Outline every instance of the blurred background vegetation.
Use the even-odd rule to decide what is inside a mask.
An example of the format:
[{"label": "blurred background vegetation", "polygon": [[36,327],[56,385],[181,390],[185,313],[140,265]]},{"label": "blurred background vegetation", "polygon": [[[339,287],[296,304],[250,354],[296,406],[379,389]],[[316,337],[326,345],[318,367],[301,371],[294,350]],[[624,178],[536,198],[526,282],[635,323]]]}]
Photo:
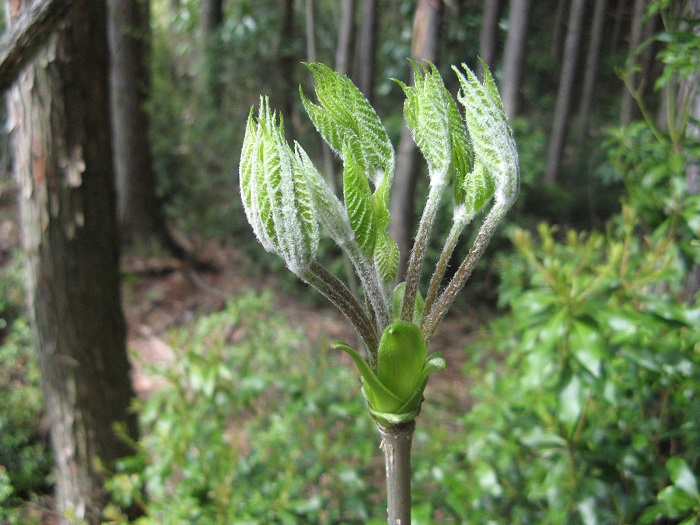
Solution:
[{"label": "blurred background vegetation", "polygon": [[[457,343],[459,383],[470,386],[427,399],[414,443],[414,522],[481,524],[700,524],[700,308],[696,304],[700,282],[700,9],[697,1],[653,0],[446,1],[426,2],[439,9],[436,63],[453,92],[457,87],[449,65],[464,62],[476,70],[478,54],[486,57],[503,91],[508,82],[516,86],[511,115],[521,162],[521,198],[464,293],[456,314],[469,340]],[[133,453],[108,474],[105,486],[113,501],[103,513],[107,523],[126,523],[137,508],[138,524],[383,523],[383,468],[369,419],[347,362],[328,351],[328,339],[310,344],[303,330],[292,329],[273,292],[242,292],[217,311],[199,315],[161,335],[177,354],[174,364],[149,370],[164,386],[134,404],[143,429]],[[402,91],[390,78],[407,81],[421,22],[414,1],[232,0],[218,3],[221,12],[212,18],[207,0],[151,0],[148,26],[150,87],[146,104],[157,194],[169,228],[193,242],[214,241],[244,254],[238,271],[252,284],[283,265],[260,249],[243,216],[237,183],[237,166],[246,118],[262,93],[283,113],[289,137],[300,142],[332,178],[333,166],[300,103],[297,86],[311,93],[310,76],[299,62],[313,60],[338,65],[339,30],[349,5],[356,38],[344,70],[360,84],[369,58],[362,44],[366,29],[376,24],[370,97],[396,146],[402,134]],[[37,365],[23,301],[21,253],[3,242],[0,293],[0,523],[50,523],[45,510],[53,482]],[[11,206],[12,181],[3,179],[0,197],[4,215]],[[283,283],[284,292],[308,302],[304,289],[291,280]],[[414,209],[422,209],[426,179],[417,177]],[[339,259],[329,244],[323,257]],[[513,80],[512,60],[520,61]],[[495,24],[486,14],[495,7]],[[342,276],[342,260],[333,268]]]}]

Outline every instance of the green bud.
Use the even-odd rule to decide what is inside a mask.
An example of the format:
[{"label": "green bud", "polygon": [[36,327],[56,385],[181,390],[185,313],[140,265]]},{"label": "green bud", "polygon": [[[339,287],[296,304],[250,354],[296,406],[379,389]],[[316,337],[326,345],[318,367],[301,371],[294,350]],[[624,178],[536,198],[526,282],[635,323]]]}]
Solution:
[{"label": "green bud", "polygon": [[409,400],[420,386],[421,374],[427,355],[427,345],[422,335],[419,327],[409,322],[397,321],[386,328],[380,341],[378,353],[378,378],[389,390],[402,400]]},{"label": "green bud", "polygon": [[283,123],[269,107],[269,99],[262,97],[257,120],[249,116],[239,169],[242,199],[246,216],[256,235],[265,249],[282,257],[291,271],[297,275],[303,274],[315,257],[319,240],[319,229],[311,193],[303,165],[285,141]]},{"label": "green bud", "polygon": [[445,361],[440,353],[427,355],[427,343],[423,337],[419,327],[411,323],[399,321],[386,327],[379,344],[377,367],[376,374],[358,352],[345,343],[337,342],[333,346],[346,352],[352,357],[362,376],[363,382],[362,392],[367,400],[372,415],[384,426],[389,427],[413,420],[419,413],[428,376],[432,372],[445,369]]}]

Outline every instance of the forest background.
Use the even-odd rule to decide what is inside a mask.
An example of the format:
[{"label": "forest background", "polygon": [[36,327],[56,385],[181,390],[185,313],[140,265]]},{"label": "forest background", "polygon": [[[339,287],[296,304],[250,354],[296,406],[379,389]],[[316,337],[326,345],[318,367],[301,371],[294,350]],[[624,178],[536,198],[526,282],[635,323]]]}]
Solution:
[{"label": "forest background", "polygon": [[[699,72],[700,32],[698,2],[661,0],[358,1],[73,0],[30,54],[7,96],[6,174],[1,181],[0,382],[0,519],[4,523],[127,523],[382,523],[382,465],[348,359],[327,349],[332,338],[350,337],[343,322],[258,246],[244,218],[236,174],[246,119],[262,93],[284,115],[288,138],[298,140],[337,185],[338,167],[303,112],[298,86],[311,93],[311,77],[301,62],[320,61],[348,74],[374,105],[398,151],[391,230],[405,258],[427,190],[424,165],[402,121],[403,93],[392,78],[411,83],[409,58],[434,61],[453,94],[459,88],[449,66],[465,62],[478,72],[480,55],[493,71],[519,146],[522,180],[520,198],[435,342],[447,356],[448,371],[432,379],[414,443],[414,523],[545,523],[694,524],[700,519],[700,310],[696,305],[700,276]],[[6,1],[10,30],[34,9],[53,2]],[[344,263],[329,242],[322,255],[340,278],[347,278]],[[69,168],[76,162],[95,183],[75,184]],[[47,181],[37,179],[37,158],[47,159]],[[37,153],[36,137],[42,137],[48,154]],[[438,229],[447,234],[450,218],[445,214]],[[106,375],[96,363],[110,355]]]}]

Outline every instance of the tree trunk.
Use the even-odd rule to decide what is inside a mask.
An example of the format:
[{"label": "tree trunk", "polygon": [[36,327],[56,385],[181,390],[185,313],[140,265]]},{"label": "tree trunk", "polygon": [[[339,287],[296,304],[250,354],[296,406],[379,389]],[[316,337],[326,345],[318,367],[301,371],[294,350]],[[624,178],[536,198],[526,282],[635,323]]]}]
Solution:
[{"label": "tree trunk", "polygon": [[558,61],[561,55],[567,10],[569,2],[568,0],[558,0],[554,19],[552,40],[551,49],[551,56]]},{"label": "tree trunk", "polygon": [[[628,69],[634,65],[636,54],[641,43],[643,31],[643,17],[646,5],[646,0],[634,0],[632,24],[631,23],[629,42]],[[630,90],[626,86],[623,91],[620,118],[621,125],[625,125],[632,121],[639,113],[637,104]],[[637,74],[630,74],[628,83],[636,89],[637,78]]]},{"label": "tree trunk", "polygon": [[294,114],[293,109],[294,101],[298,96],[298,91],[296,88],[294,71],[297,60],[293,51],[294,29],[294,11],[293,0],[280,0],[281,23],[279,43],[277,58],[281,75],[281,79],[285,87],[279,103],[283,115],[290,120],[294,127],[296,119],[292,118]]},{"label": "tree trunk", "polygon": [[223,11],[223,0],[202,0],[201,7],[201,22],[202,44],[206,66],[205,79],[205,93],[213,107],[217,109],[221,108],[224,96],[225,86],[221,76],[219,56],[220,52],[218,44],[219,40],[219,31],[224,20]]},{"label": "tree trunk", "polygon": [[[22,18],[18,19],[2,35],[0,42],[0,91],[5,92],[14,82],[17,76],[27,63],[31,61],[36,51],[44,46],[48,37],[62,20],[72,6],[72,0],[45,0],[40,2],[36,2],[22,12]],[[19,13],[12,14],[8,9],[8,22],[11,22],[10,17],[15,16]],[[19,3],[14,8],[18,9]],[[8,4],[12,10],[12,4]]]},{"label": "tree trunk", "polygon": [[597,74],[603,33],[605,20],[605,11],[609,0],[596,0],[589,41],[583,89],[579,113],[580,117],[579,122],[579,137],[584,138],[587,132],[588,121],[595,92],[595,85]]},{"label": "tree trunk", "polygon": [[336,71],[349,75],[350,71],[350,58],[352,55],[355,31],[355,0],[342,0],[341,11],[341,16],[339,24],[338,39],[335,57],[335,67]]},{"label": "tree trunk", "polygon": [[627,0],[618,0],[618,2],[615,11],[613,28],[610,39],[610,53],[613,54],[617,51],[620,40],[620,36],[624,23]]},{"label": "tree trunk", "polygon": [[573,0],[570,13],[562,69],[553,120],[553,127],[549,145],[547,167],[545,175],[545,182],[549,184],[555,183],[560,166],[566,136],[566,132],[569,118],[571,93],[577,68],[577,57],[584,11],[586,0]]},{"label": "tree trunk", "polygon": [[315,38],[315,21],[314,4],[313,0],[305,0],[305,22],[306,44],[306,56],[308,62],[316,62],[317,58]]},{"label": "tree trunk", "polygon": [[[397,279],[402,280],[406,270],[412,242],[415,218],[414,213],[415,194],[419,172],[418,167],[418,151],[409,129],[405,125],[402,130],[397,156],[397,164],[390,205],[391,218],[390,233],[398,245],[400,253],[400,264]],[[438,54],[442,8],[442,1],[435,2],[431,0],[419,0],[416,11],[413,30],[412,55],[413,60],[429,60],[435,63]]]},{"label": "tree trunk", "polygon": [[7,99],[14,136],[14,169],[20,192],[19,202],[23,242],[26,258],[29,315],[37,347],[42,383],[57,467],[56,502],[60,510],[88,522],[97,524],[103,499],[100,463],[109,467],[115,460],[133,451],[115,434],[114,423],[125,422],[128,433],[135,439],[137,431],[136,418],[128,409],[133,394],[126,351],[125,321],[121,310],[118,241],[115,216],[109,101],[107,22],[106,2],[95,0],[77,0],[65,23],[49,39],[46,49],[23,71]]},{"label": "tree trunk", "polygon": [[219,30],[223,22],[223,0],[202,0],[201,8],[202,10],[202,31],[205,35],[210,36]]},{"label": "tree trunk", "polygon": [[[493,68],[496,55],[499,16],[500,12],[500,0],[483,0],[482,21],[480,33],[479,56],[490,68]],[[481,79],[483,76],[483,66],[480,61],[476,68]]]},{"label": "tree trunk", "polygon": [[517,116],[518,104],[520,96],[521,74],[527,40],[527,27],[530,5],[529,0],[510,0],[509,29],[505,47],[502,98],[505,110],[509,118]]},{"label": "tree trunk", "polygon": [[161,245],[167,245],[167,235],[161,205],[156,192],[156,180],[152,165],[153,161],[149,138],[149,118],[145,110],[150,84],[148,58],[150,49],[149,36],[150,27],[149,3],[143,0],[107,0],[109,13],[108,24],[111,64],[110,76],[114,166],[116,177],[117,199],[117,216],[122,241],[126,244],[141,247],[149,246],[153,240],[161,241]]},{"label": "tree trunk", "polygon": [[357,48],[356,75],[356,85],[369,101],[373,104],[376,62],[377,32],[379,17],[377,6],[377,0],[363,0],[362,7],[360,29]]}]

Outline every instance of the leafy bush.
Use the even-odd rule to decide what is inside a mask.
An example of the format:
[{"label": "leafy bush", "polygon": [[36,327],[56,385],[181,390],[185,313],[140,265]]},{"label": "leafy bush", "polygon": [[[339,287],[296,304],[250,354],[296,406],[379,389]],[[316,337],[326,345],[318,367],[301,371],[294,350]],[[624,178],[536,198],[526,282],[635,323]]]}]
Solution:
[{"label": "leafy bush", "polygon": [[50,484],[51,459],[45,437],[41,431],[40,424],[43,413],[42,393],[39,384],[39,373],[27,318],[21,314],[23,308],[22,293],[22,274],[19,258],[15,257],[5,269],[0,284],[0,396],[0,521],[10,523],[26,523],[22,508],[23,501],[31,499],[33,494],[46,491]]},{"label": "leafy bush", "polygon": [[[700,463],[700,398],[697,387],[700,369],[700,308],[690,309],[674,301],[684,275],[674,263],[672,240],[664,237],[654,240],[635,235],[636,216],[627,206],[618,224],[611,224],[606,234],[569,232],[562,243],[555,240],[556,228],[540,225],[538,243],[520,229],[512,235],[518,252],[501,262],[501,303],[510,306],[509,314],[493,322],[477,356],[495,349],[474,368],[476,406],[466,417],[468,456],[477,483],[471,495],[475,523],[496,517],[504,523],[659,523],[660,516],[687,517],[689,524],[700,515],[697,501],[693,507],[693,470]],[[681,499],[673,488],[682,477],[685,485]],[[658,505],[654,496],[660,490]]]},{"label": "leafy bush", "polygon": [[[252,523],[364,523],[376,510],[367,507],[380,501],[365,501],[367,474],[359,468],[382,468],[374,461],[376,442],[355,437],[372,435],[372,419],[364,416],[365,408],[354,396],[357,379],[346,366],[329,366],[327,350],[309,346],[301,332],[285,328],[287,321],[274,312],[271,294],[248,294],[231,300],[224,311],[200,319],[191,327],[175,331],[171,343],[177,354],[174,366],[155,372],[167,379],[167,385],[138,406],[143,430],[138,455],[124,461],[107,486],[119,502],[127,506],[137,501],[148,513],[138,524],[162,523],[235,524]],[[124,519],[114,507],[107,512],[115,522]],[[330,359],[340,359],[340,352],[334,352]]]}]

